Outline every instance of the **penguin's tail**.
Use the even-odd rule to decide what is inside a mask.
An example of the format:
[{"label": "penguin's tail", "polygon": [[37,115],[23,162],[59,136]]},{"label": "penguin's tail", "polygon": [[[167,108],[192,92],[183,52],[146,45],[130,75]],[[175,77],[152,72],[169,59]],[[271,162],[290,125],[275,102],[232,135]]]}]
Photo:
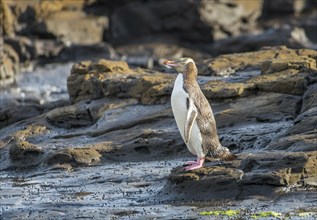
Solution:
[{"label": "penguin's tail", "polygon": [[225,161],[231,161],[237,159],[237,156],[229,151],[229,149],[225,147],[221,146],[219,148],[214,151],[216,152],[213,152],[213,156]]}]

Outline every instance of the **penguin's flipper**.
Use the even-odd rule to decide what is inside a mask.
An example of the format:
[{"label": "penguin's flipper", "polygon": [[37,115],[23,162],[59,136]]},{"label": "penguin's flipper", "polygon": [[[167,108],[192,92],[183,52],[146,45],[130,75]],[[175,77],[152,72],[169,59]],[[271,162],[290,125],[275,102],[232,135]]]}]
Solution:
[{"label": "penguin's flipper", "polygon": [[190,136],[192,128],[192,127],[197,116],[197,109],[195,105],[194,106],[194,102],[191,98],[189,101],[189,107],[187,113],[187,115],[185,123],[185,128],[184,136],[186,145],[189,141]]}]

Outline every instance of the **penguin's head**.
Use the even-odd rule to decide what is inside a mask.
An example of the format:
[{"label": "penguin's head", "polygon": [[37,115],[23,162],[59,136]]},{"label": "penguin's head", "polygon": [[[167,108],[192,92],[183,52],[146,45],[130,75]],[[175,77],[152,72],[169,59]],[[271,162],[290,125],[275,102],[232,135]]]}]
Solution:
[{"label": "penguin's head", "polygon": [[190,58],[185,57],[172,61],[166,60],[162,63],[165,65],[173,68],[178,72],[180,73],[184,73],[186,70],[187,65],[190,63],[192,63],[195,67],[195,62]]}]

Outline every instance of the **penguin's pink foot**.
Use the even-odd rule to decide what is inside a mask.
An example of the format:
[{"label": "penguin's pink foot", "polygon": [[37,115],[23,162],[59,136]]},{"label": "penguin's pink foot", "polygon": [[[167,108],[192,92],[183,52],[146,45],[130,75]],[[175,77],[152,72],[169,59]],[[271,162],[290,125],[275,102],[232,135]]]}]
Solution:
[{"label": "penguin's pink foot", "polygon": [[197,158],[197,161],[194,163],[190,165],[185,167],[184,170],[188,171],[198,169],[202,167],[203,167],[204,161],[206,159],[202,158]]},{"label": "penguin's pink foot", "polygon": [[197,161],[189,161],[185,163],[186,166],[191,165],[196,165],[197,163]]},{"label": "penguin's pink foot", "polygon": [[198,169],[204,166],[197,164],[195,165],[193,165],[185,167],[184,170],[188,171]]}]

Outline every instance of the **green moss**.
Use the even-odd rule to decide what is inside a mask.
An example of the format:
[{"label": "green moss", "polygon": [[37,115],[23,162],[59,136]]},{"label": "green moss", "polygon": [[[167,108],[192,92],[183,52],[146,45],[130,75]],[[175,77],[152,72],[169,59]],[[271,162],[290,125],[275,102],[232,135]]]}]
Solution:
[{"label": "green moss", "polygon": [[238,210],[229,210],[225,211],[219,210],[215,210],[217,211],[202,212],[198,213],[201,215],[206,216],[206,215],[219,216],[219,215],[231,217],[236,215],[240,214],[240,211]]},{"label": "green moss", "polygon": [[277,212],[271,211],[267,211],[269,212],[259,212],[255,214],[251,215],[251,218],[256,218],[254,219],[265,217],[274,217],[279,219],[283,217],[283,214]]},{"label": "green moss", "polygon": [[[227,211],[220,210],[216,210],[214,211],[210,211],[200,212],[199,214],[203,216],[213,216],[232,217],[236,217],[236,216],[244,213],[242,209],[242,211],[238,210],[225,210]],[[255,219],[267,217],[273,217],[277,219],[282,219],[282,218],[284,215],[280,213],[272,211],[268,211],[266,212],[260,212],[252,214],[250,217]]]}]

